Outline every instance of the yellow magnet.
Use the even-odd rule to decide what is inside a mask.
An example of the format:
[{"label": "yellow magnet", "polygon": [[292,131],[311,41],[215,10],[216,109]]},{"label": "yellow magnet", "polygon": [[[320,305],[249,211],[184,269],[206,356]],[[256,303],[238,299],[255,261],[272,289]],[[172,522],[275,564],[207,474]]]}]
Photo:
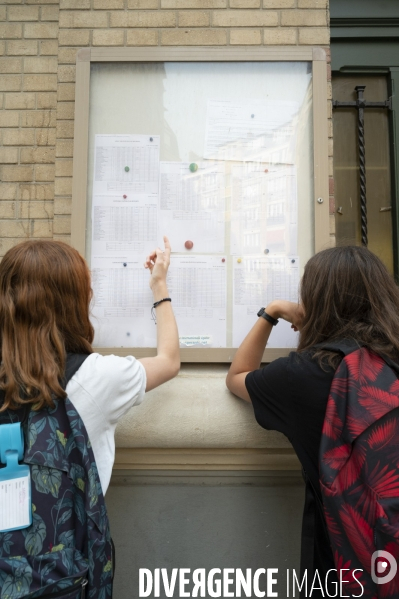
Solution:
[{"label": "yellow magnet", "polygon": [[240,259],[239,257],[237,260],[238,263],[241,263],[242,261],[241,257]]}]

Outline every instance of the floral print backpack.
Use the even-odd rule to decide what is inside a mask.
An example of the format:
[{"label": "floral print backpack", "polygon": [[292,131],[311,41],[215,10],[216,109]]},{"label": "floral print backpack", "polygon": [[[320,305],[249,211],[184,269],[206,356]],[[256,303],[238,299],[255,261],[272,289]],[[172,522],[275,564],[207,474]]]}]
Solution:
[{"label": "floral print backpack", "polygon": [[[22,414],[18,411],[10,410],[0,413],[0,425],[22,420],[25,440],[24,463],[30,465],[31,477],[32,525],[24,529],[0,533],[0,599],[7,599],[106,599],[112,596],[113,566],[113,546],[110,535],[108,517],[92,447],[82,420],[70,400],[54,400],[54,407]],[[88,355],[68,354],[64,388]]]}]

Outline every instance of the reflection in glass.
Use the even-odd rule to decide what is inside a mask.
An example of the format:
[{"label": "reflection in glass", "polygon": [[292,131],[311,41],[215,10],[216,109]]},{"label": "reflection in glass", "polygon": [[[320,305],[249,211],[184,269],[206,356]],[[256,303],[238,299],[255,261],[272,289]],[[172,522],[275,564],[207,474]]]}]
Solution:
[{"label": "reflection in glass", "polygon": [[[95,268],[95,288],[96,343],[100,339],[102,345],[130,347],[155,345],[156,330],[152,322],[147,327],[146,314],[136,314],[134,307],[152,304],[149,289],[143,290],[141,264],[146,254],[153,249],[154,209],[157,213],[158,244],[163,233],[171,237],[174,303],[183,344],[192,346],[197,337],[211,347],[231,347],[237,345],[252,325],[254,316],[270,296],[297,300],[300,270],[314,251],[312,91],[312,72],[308,62],[173,62],[167,63],[97,63],[91,65],[89,144],[87,258]],[[159,186],[153,189],[145,152],[149,151],[143,136],[157,142],[157,153]],[[213,272],[224,285],[224,307],[199,309],[212,294]],[[106,182],[97,178],[93,187],[94,164],[102,157],[111,164],[115,157],[114,180]],[[273,335],[270,347],[293,347],[296,342],[295,334],[281,324]],[[116,151],[105,152],[106,137],[112,135]],[[115,293],[109,286],[110,276],[117,284]],[[146,164],[145,171],[137,171],[140,160]],[[127,333],[126,322],[129,314],[133,321]],[[151,239],[146,247],[145,234],[151,230]],[[123,149],[123,144],[132,148],[136,142],[136,150]],[[106,274],[104,256],[108,256],[108,269]],[[185,259],[189,261],[190,269],[183,268]],[[257,265],[257,273],[247,265]],[[124,247],[128,255],[122,262]]]}]

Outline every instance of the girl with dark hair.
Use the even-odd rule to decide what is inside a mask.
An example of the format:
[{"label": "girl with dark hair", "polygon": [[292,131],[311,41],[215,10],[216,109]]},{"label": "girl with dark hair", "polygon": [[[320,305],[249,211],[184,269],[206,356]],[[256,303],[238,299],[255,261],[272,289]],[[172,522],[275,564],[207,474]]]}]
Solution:
[{"label": "girl with dark hair", "polygon": [[[320,252],[307,262],[300,286],[300,300],[298,304],[278,300],[270,303],[238,349],[227,376],[226,383],[229,390],[239,397],[252,403],[256,420],[264,429],[281,431],[290,441],[317,496],[321,498],[319,479],[319,450],[325,413],[331,385],[336,370],[342,359],[342,354],[314,347],[319,344],[351,340],[360,346],[365,346],[376,354],[383,355],[399,363],[399,289],[384,265],[372,252],[362,247],[347,246],[331,248]],[[290,322],[293,328],[300,331],[298,349],[287,357],[277,359],[264,368],[259,368],[263,352],[274,324],[280,318]],[[313,548],[313,566],[323,582],[328,571],[336,569],[322,509],[315,509],[315,532]],[[329,595],[312,593],[312,597]]]}]

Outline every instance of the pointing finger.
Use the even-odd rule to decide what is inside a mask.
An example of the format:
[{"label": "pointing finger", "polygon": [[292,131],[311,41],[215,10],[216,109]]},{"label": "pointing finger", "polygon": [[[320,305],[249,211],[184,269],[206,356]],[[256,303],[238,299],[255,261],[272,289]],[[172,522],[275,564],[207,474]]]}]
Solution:
[{"label": "pointing finger", "polygon": [[171,252],[171,248],[169,240],[167,236],[165,236],[163,237],[165,249],[165,254],[169,257]]}]

